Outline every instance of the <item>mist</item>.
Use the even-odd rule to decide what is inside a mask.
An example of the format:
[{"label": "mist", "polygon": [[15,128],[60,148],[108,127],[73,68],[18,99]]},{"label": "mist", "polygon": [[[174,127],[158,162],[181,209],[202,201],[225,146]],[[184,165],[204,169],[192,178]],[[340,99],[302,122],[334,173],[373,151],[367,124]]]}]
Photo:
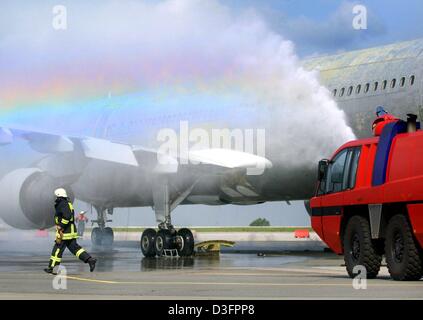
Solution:
[{"label": "mist", "polygon": [[55,2],[28,4],[21,2],[6,2],[0,16],[3,26],[0,32],[0,108],[10,113],[18,106],[27,110],[42,106],[56,108],[63,103],[112,95],[123,95],[134,92],[155,92],[155,98],[162,99],[172,91],[172,96],[167,102],[184,95],[234,97],[245,113],[249,113],[253,119],[246,124],[253,128],[266,128],[268,145],[278,156],[271,159],[284,164],[291,163],[300,166],[313,163],[323,156],[327,156],[342,143],[354,137],[350,128],[346,125],[344,113],[338,109],[327,90],[319,84],[317,74],[303,70],[295,53],[294,44],[272,30],[254,9],[234,10],[215,0],[169,0],[165,1],[80,1],[65,2],[67,26],[65,30],[56,30],[51,26],[55,16],[52,12]]},{"label": "mist", "polygon": [[[203,108],[202,100],[214,97],[228,101],[227,109],[237,110],[234,119],[225,119],[220,126],[266,129],[266,155],[273,164],[286,169],[315,168],[317,160],[328,156],[343,143],[354,138],[353,132],[347,125],[344,112],[339,109],[327,89],[320,84],[317,73],[304,70],[295,52],[295,45],[281,34],[274,32],[254,9],[231,9],[223,1],[209,0],[169,0],[159,1],[63,1],[67,11],[67,29],[55,30],[52,26],[54,1],[28,4],[22,1],[5,2],[0,13],[0,120],[17,114],[16,119],[31,122],[35,125],[55,123],[48,120],[51,115],[60,113],[65,105],[76,113],[82,113],[91,107],[90,101],[109,96],[123,96],[134,93],[152,93],[153,98],[166,104],[184,97],[198,99],[197,110]],[[35,111],[44,110],[41,117],[34,117]],[[141,104],[139,108],[149,107]]]}]

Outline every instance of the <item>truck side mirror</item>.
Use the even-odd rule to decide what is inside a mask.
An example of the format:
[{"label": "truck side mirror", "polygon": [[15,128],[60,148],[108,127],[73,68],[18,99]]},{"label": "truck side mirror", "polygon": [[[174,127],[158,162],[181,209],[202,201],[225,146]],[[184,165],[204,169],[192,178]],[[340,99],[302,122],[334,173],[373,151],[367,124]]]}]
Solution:
[{"label": "truck side mirror", "polygon": [[318,166],[318,181],[322,181],[325,175],[329,164],[329,160],[325,159],[321,160],[320,159]]}]

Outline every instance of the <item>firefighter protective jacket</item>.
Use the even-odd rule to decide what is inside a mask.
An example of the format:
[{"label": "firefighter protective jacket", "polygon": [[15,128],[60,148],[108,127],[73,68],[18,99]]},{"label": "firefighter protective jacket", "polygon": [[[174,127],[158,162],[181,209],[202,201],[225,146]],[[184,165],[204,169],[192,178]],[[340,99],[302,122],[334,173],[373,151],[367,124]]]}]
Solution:
[{"label": "firefighter protective jacket", "polygon": [[[63,231],[63,236],[62,240],[69,240],[78,238],[76,228],[74,222],[75,218],[74,217],[74,209],[72,203],[68,199],[60,197],[56,199],[55,206],[55,224],[61,227]],[[56,236],[57,237],[59,236],[57,231]]]}]

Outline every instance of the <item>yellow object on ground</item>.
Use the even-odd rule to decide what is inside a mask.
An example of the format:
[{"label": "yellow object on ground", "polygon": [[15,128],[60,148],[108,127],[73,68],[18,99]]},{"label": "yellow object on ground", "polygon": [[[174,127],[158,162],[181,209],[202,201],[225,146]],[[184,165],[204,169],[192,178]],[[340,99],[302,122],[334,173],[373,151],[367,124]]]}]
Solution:
[{"label": "yellow object on ground", "polygon": [[205,241],[195,244],[193,247],[197,249],[196,254],[202,255],[207,254],[219,254],[221,249],[221,246],[232,247],[233,247],[235,243],[234,241],[220,240],[207,240],[209,241]]}]

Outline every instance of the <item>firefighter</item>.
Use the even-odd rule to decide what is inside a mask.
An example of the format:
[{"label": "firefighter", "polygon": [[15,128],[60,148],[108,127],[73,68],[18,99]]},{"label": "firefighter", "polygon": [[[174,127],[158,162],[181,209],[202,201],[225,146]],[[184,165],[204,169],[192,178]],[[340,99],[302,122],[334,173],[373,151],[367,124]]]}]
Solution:
[{"label": "firefighter", "polygon": [[376,115],[377,117],[381,117],[385,115],[389,114],[384,108],[383,106],[378,106],[376,109]]},{"label": "firefighter", "polygon": [[79,237],[83,237],[86,222],[88,222],[88,218],[85,215],[86,212],[85,211],[81,211],[78,215],[76,219],[77,223],[78,221],[78,226],[77,228]]},{"label": "firefighter", "polygon": [[79,246],[76,240],[78,238],[76,228],[74,222],[74,209],[72,204],[68,197],[65,189],[61,188],[54,190],[55,199],[55,213],[56,235],[55,243],[53,248],[48,267],[43,270],[48,273],[54,273],[53,269],[60,264],[63,253],[66,247],[78,258],[84,262],[89,264],[90,272],[94,271],[97,260],[91,257],[83,248]]},{"label": "firefighter", "polygon": [[374,136],[380,136],[384,127],[386,124],[398,121],[399,119],[386,111],[382,106],[378,106],[376,109],[376,117],[377,117],[374,121],[372,125],[372,131]]}]

